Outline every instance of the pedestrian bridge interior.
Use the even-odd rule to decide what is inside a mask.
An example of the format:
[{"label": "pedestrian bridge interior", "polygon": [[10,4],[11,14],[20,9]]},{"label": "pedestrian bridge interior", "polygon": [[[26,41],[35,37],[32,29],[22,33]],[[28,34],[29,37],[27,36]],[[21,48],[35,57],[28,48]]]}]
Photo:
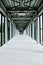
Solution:
[{"label": "pedestrian bridge interior", "polygon": [[43,60],[42,62],[43,58],[43,0],[0,0],[0,65],[43,65]]}]

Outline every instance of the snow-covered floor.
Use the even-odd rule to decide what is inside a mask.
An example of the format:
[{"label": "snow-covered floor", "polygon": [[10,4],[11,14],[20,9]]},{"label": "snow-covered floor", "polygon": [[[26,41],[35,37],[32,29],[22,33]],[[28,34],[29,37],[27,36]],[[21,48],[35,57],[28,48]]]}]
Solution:
[{"label": "snow-covered floor", "polygon": [[18,35],[20,36],[16,36],[11,40],[7,43],[1,47],[0,48],[0,65],[43,65],[43,46],[38,43],[29,37],[25,35]]}]

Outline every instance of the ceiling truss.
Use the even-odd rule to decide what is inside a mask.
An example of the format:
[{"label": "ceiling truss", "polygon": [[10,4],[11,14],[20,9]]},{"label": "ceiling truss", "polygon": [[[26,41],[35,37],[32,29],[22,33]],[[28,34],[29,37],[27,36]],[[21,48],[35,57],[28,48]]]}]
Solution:
[{"label": "ceiling truss", "polygon": [[[8,16],[13,19],[13,20],[20,31],[23,31],[26,27],[28,23],[32,20],[33,20],[33,18],[37,15],[39,6],[43,1],[43,0],[1,0],[5,7],[6,7]],[[23,23],[23,21],[24,21],[24,22]],[[21,24],[21,22],[22,22],[22,23]]]}]

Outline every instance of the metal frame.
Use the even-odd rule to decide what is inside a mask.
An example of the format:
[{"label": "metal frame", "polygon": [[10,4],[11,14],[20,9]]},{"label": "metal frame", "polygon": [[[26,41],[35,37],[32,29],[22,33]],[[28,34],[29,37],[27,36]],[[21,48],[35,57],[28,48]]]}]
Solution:
[{"label": "metal frame", "polygon": [[[24,17],[25,19],[24,19],[27,22],[29,20],[31,22],[31,20],[33,20],[34,18],[38,13],[39,12],[38,8],[39,8],[40,5],[41,5],[41,3],[43,2],[43,0],[40,1],[40,3],[37,8],[37,5],[35,6],[35,3],[37,3],[37,0],[34,1],[34,0],[11,0],[9,1],[9,0],[6,0],[6,3],[3,0],[1,0],[3,4],[3,3],[7,10],[7,15],[13,19],[13,21],[15,20],[16,21],[17,18],[19,18],[19,20],[16,22],[21,21],[22,22],[23,20],[20,20],[21,19]],[[24,13],[25,12],[26,16],[18,16],[19,11],[20,13]],[[19,5],[16,6],[15,3],[18,3]],[[31,18],[26,20],[26,18]],[[28,15],[28,13],[32,13]],[[7,3],[8,5],[5,4]],[[14,20],[13,18],[15,18]],[[32,4],[32,7],[31,4]],[[15,13],[16,13],[16,16]],[[12,2],[14,2],[12,3]],[[33,2],[33,4],[32,3]],[[11,4],[13,4],[11,5]],[[29,4],[28,4],[29,3]],[[26,5],[25,4],[26,4]],[[28,4],[28,5],[27,5]],[[29,23],[29,22],[28,22]],[[16,23],[17,24],[17,23]],[[20,23],[19,24],[20,24]],[[19,28],[20,28],[20,27]]]},{"label": "metal frame", "polygon": [[2,16],[4,16],[4,45],[5,43],[5,17],[2,12],[0,12],[1,14],[1,47],[3,45],[2,42]]}]

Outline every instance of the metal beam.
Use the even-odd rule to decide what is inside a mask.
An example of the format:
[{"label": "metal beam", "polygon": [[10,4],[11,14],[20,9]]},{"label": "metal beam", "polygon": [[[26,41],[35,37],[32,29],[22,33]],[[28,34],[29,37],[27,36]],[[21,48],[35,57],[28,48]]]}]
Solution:
[{"label": "metal beam", "polygon": [[13,21],[31,21],[29,20],[19,20],[13,19]]},{"label": "metal beam", "polygon": [[11,19],[18,20],[30,20],[31,18],[32,17],[28,18],[13,18]]},{"label": "metal beam", "polygon": [[37,11],[37,8],[28,6],[23,6],[25,7],[19,6],[13,6],[15,7],[7,8],[8,11]]}]

